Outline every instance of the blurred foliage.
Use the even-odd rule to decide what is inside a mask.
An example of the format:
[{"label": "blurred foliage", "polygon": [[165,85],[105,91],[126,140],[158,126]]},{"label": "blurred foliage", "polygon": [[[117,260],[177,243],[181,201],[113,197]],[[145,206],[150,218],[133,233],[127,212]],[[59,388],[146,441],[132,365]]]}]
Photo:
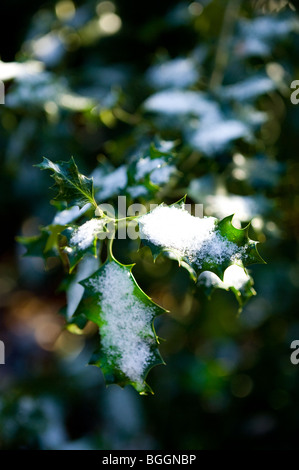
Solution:
[{"label": "blurred foliage", "polygon": [[[299,124],[299,109],[290,103],[290,83],[298,77],[299,17],[291,2],[276,0],[242,2],[238,0],[152,1],[149,9],[129,1],[62,1],[45,4],[31,0],[23,4],[14,0],[3,6],[10,29],[17,32],[10,41],[1,40],[0,78],[6,86],[6,104],[0,106],[1,184],[0,201],[5,221],[0,250],[1,338],[6,344],[6,364],[0,367],[0,447],[4,449],[96,448],[101,449],[184,449],[219,448],[296,449],[299,417],[298,394],[299,372],[290,361],[290,342],[298,338],[297,294],[299,273],[297,261],[299,233],[297,139]],[[45,269],[39,258],[21,257],[22,251],[14,236],[38,236],[38,226],[50,224],[65,207],[48,206],[49,177],[33,167],[44,155],[54,161],[67,160],[74,154],[82,173],[93,175],[101,199],[114,204],[116,195],[128,195],[128,202],[173,202],[188,193],[188,202],[204,203],[204,214],[222,217],[235,213],[235,226],[242,226],[252,219],[251,238],[264,242],[259,249],[268,266],[251,266],[257,296],[250,300],[238,318],[235,295],[217,289],[209,301],[193,289],[188,274],[169,259],[160,259],[154,264],[148,247],[140,252],[134,274],[141,288],[172,314],[160,316],[156,324],[158,335],[168,340],[160,346],[168,367],[150,372],[151,384],[157,395],[147,398],[135,396],[131,388],[104,387],[100,372],[84,368],[94,346],[94,331],[89,324],[80,336],[63,329],[63,320],[57,313],[65,304],[65,294],[76,303],[75,292],[89,267],[79,265],[66,286],[61,286],[63,267],[50,255]],[[145,172],[140,162],[152,141],[163,154],[175,150],[176,156]],[[115,247],[118,259],[129,264],[136,249],[135,241],[119,240]]]}]

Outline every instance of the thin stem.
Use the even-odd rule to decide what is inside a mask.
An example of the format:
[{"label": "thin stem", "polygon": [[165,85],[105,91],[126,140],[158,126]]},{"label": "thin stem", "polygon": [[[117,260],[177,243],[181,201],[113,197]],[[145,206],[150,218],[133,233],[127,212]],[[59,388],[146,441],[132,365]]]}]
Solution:
[{"label": "thin stem", "polygon": [[139,217],[141,216],[128,216],[130,217],[125,217],[118,219],[113,219],[117,224],[118,222],[126,220],[127,221],[134,220]]},{"label": "thin stem", "polygon": [[107,256],[109,260],[115,260],[113,253],[112,247],[113,249],[113,244],[115,237],[115,231],[113,231],[113,236],[110,238],[108,238],[107,247]]},{"label": "thin stem", "polygon": [[108,222],[112,222],[117,224],[118,223],[122,221],[127,221],[134,220],[141,216],[131,216],[125,217],[118,219],[110,217],[104,213],[103,213],[99,216],[108,220]]},{"label": "thin stem", "polygon": [[224,75],[229,59],[229,49],[231,38],[233,31],[235,22],[237,18],[241,3],[241,0],[230,0],[227,5],[224,15],[223,22],[220,34],[216,53],[214,69],[211,77],[210,84],[210,89],[214,89],[220,86],[222,83]]},{"label": "thin stem", "polygon": [[141,116],[136,114],[131,114],[125,111],[124,109],[120,108],[115,108],[113,111],[114,116],[118,119],[128,124],[133,125],[139,124],[141,121]]},{"label": "thin stem", "polygon": [[135,219],[139,216],[134,216],[126,217],[119,219],[115,219],[111,218],[105,214],[103,216],[111,222],[115,224],[114,229],[111,233],[111,238],[108,238],[107,245],[107,258],[110,260],[114,260],[115,262],[115,258],[113,254],[113,243],[115,239],[116,227],[120,221],[127,221]]}]

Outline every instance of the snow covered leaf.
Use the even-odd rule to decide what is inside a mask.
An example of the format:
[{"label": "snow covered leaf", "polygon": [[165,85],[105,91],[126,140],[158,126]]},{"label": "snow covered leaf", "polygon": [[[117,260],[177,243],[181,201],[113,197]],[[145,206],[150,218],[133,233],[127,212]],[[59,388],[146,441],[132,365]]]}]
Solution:
[{"label": "snow covered leaf", "polygon": [[123,194],[128,182],[127,171],[127,165],[122,165],[115,169],[112,167],[102,165],[96,168],[92,175],[94,182],[97,200],[104,201],[116,195]]},{"label": "snow covered leaf", "polygon": [[188,115],[201,117],[212,116],[217,118],[219,112],[220,112],[218,104],[209,97],[208,94],[202,92],[176,89],[165,89],[167,90],[160,91],[150,96],[143,104],[145,110],[149,112],[165,115],[174,116],[184,116]]},{"label": "snow covered leaf", "polygon": [[182,89],[194,85],[198,81],[199,77],[198,67],[193,59],[189,58],[183,58],[179,57],[177,58],[154,65],[147,71],[146,76],[149,85],[157,89],[172,88]]},{"label": "snow covered leaf", "polygon": [[[58,211],[55,216],[52,223],[54,225],[62,225],[64,226],[70,224],[74,222],[87,212],[90,207],[90,204],[86,204],[83,208],[79,209],[79,207],[77,206],[66,208],[57,207]],[[56,202],[55,205],[61,204],[60,202]]]},{"label": "snow covered leaf", "polygon": [[[66,81],[66,78],[58,77],[54,74],[50,72],[43,71],[45,64],[37,61],[31,61],[28,63],[19,63],[5,64],[4,76],[9,77],[9,73],[15,80],[10,89],[7,99],[7,107],[14,109],[25,109],[29,106],[36,111],[42,110],[47,112],[49,102],[54,103],[58,109],[66,110],[72,112],[81,112],[88,111],[94,107],[96,102],[92,97],[84,96],[73,91]],[[0,69],[2,69],[2,63],[0,63]]]},{"label": "snow covered leaf", "polygon": [[151,196],[159,190],[161,186],[167,184],[172,176],[178,171],[173,163],[174,157],[172,151],[175,143],[170,141],[166,142],[160,141],[162,142],[153,143],[143,152],[140,157],[139,153],[129,166],[128,173],[130,186],[127,188],[127,192],[133,197],[146,196]]},{"label": "snow covered leaf", "polygon": [[237,41],[235,46],[236,54],[240,55],[243,57],[265,57],[270,56],[273,50],[273,46],[285,35],[289,35],[298,28],[298,19],[293,16],[267,15],[262,15],[250,20],[244,18],[239,21],[239,29]]},{"label": "snow covered leaf", "polygon": [[169,164],[173,159],[172,155],[168,153],[158,151],[154,146],[151,146],[150,151],[137,161],[135,169],[135,173],[134,177],[137,182],[144,181],[146,182],[147,176],[150,182],[158,186],[167,182],[168,182],[170,175],[175,171],[175,167]]},{"label": "snow covered leaf", "polygon": [[97,242],[101,235],[105,238],[105,235],[107,220],[96,218],[94,218],[89,220],[80,226],[79,227],[74,225],[68,227],[63,231],[62,235],[65,235],[67,239],[67,246],[65,246],[64,251],[68,256],[70,266],[68,271],[72,272],[75,267],[85,254],[92,254],[95,258],[97,255]]},{"label": "snow covered leaf", "polygon": [[227,85],[220,88],[219,93],[223,98],[230,100],[234,100],[238,102],[245,101],[253,101],[260,96],[270,92],[274,90],[277,86],[275,82],[266,75],[257,74],[240,82],[235,83],[231,85]]},{"label": "snow covered leaf", "polygon": [[232,221],[234,215],[231,215],[218,222],[217,226],[217,230],[220,235],[225,238],[231,243],[237,245],[239,249],[239,252],[236,257],[236,264],[240,265],[240,261],[245,266],[258,263],[262,264],[266,262],[262,259],[257,250],[257,246],[258,242],[253,240],[249,239],[248,233],[250,225],[249,223],[244,229],[239,229],[233,226]]},{"label": "snow covered leaf", "polygon": [[149,198],[159,191],[160,186],[167,184],[172,176],[178,171],[173,162],[174,160],[173,149],[177,143],[170,141],[162,141],[157,139],[150,146],[148,143],[140,145],[134,152],[130,159],[130,163],[121,165],[115,169],[111,164],[106,162],[101,164],[95,169],[91,175],[93,179],[96,200],[102,202],[110,199],[118,195],[130,195],[133,199],[141,197],[145,198]]},{"label": "snow covered leaf", "polygon": [[139,287],[131,272],[133,265],[125,266],[110,258],[98,271],[80,283],[85,287],[84,297],[75,313],[74,321],[83,315],[89,320],[98,325],[101,337],[101,346],[94,354],[90,363],[101,368],[104,374],[107,384],[117,384],[123,387],[129,383],[140,393],[145,394],[152,391],[145,382],[146,376],[152,367],[159,364],[164,364],[158,349],[158,340],[153,324],[154,318],[166,311],[155,304]]},{"label": "snow covered leaf", "polygon": [[244,229],[238,229],[233,226],[231,221],[233,216],[227,217],[221,221],[213,217],[198,218],[191,215],[184,209],[183,205],[176,205],[170,206],[160,205],[151,212],[138,218],[141,239],[144,244],[150,246],[155,259],[160,253],[164,253],[169,257],[177,260],[179,264],[188,269],[195,280],[202,271],[212,271],[222,279],[226,268],[233,264],[244,266],[255,263],[264,262],[256,250],[257,242],[250,240],[248,236],[248,227]]},{"label": "snow covered leaf", "polygon": [[58,162],[54,163],[46,158],[44,157],[42,163],[35,166],[43,170],[48,169],[53,171],[52,177],[54,178],[55,182],[54,188],[59,190],[55,200],[66,201],[71,207],[76,205],[81,208],[90,202],[96,209],[97,205],[94,198],[94,191],[92,179],[80,174],[73,158],[71,158],[69,162]]},{"label": "snow covered leaf", "polygon": [[245,122],[243,122],[239,119],[231,119],[223,115],[223,118],[216,121],[213,116],[213,121],[206,119],[197,125],[194,131],[187,130],[186,137],[191,146],[204,153],[208,157],[212,157],[216,154],[218,154],[228,149],[235,140],[241,139],[249,140],[251,136],[251,130],[249,125]]},{"label": "snow covered leaf", "polygon": [[232,265],[225,270],[223,282],[214,272],[206,271],[201,273],[198,279],[198,286],[200,286],[208,297],[217,289],[231,290],[234,293],[239,304],[239,309],[241,310],[246,302],[253,296],[257,294],[256,293],[253,287],[253,280],[245,268],[236,265]]}]

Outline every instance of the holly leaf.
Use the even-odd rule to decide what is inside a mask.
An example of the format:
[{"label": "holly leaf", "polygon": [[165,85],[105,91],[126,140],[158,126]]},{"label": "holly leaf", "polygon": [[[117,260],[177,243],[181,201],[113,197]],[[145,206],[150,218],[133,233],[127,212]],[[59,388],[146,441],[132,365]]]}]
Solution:
[{"label": "holly leaf", "polygon": [[224,271],[231,265],[247,266],[254,263],[264,263],[257,250],[257,242],[250,239],[248,235],[249,226],[243,229],[237,229],[232,224],[232,216],[227,217],[220,221],[213,217],[198,218],[191,215],[184,208],[184,200],[179,203],[169,206],[162,204],[147,214],[142,216],[138,219],[140,235],[143,243],[151,248],[154,258],[162,254],[178,261],[180,265],[187,269],[195,281],[203,271],[212,271],[223,281]]},{"label": "holly leaf", "polygon": [[257,247],[258,242],[250,239],[249,234],[250,223],[244,229],[239,229],[233,226],[232,221],[234,214],[226,217],[217,223],[217,228],[218,232],[230,242],[234,243],[241,249],[240,252],[241,256],[239,258],[243,263],[245,267],[252,264],[265,264],[265,262],[262,258],[258,252]]},{"label": "holly leaf", "polygon": [[150,148],[145,152],[142,158],[139,158],[135,164],[134,173],[134,178],[137,183],[143,182],[149,190],[157,190],[162,185],[167,183],[172,175],[176,170],[175,166],[172,163],[174,159],[173,154],[167,151],[162,151],[157,149],[154,144],[151,144]]},{"label": "holly leaf", "polygon": [[97,258],[97,247],[99,239],[103,239],[107,237],[107,219],[92,218],[80,226],[72,225],[67,227],[62,233],[66,238],[66,245],[63,250],[67,254],[69,261],[69,272],[71,273],[80,260],[86,255],[90,254]]},{"label": "holly leaf", "polygon": [[133,265],[125,266],[110,258],[104,265],[91,276],[81,282],[85,289],[84,297],[77,309],[74,316],[74,321],[83,316],[98,325],[101,338],[100,346],[92,356],[90,363],[101,368],[107,384],[117,384],[123,387],[130,384],[141,394],[152,393],[151,388],[146,384],[145,380],[150,369],[156,365],[164,363],[160,355],[158,348],[159,341],[154,328],[154,319],[165,311],[151,300],[139,287],[132,273]]},{"label": "holly leaf", "polygon": [[61,225],[66,226],[69,224],[76,223],[76,219],[77,220],[88,212],[91,207],[90,204],[86,205],[80,210],[78,206],[74,206],[66,208],[64,203],[56,201],[53,201],[53,204],[58,210],[53,219],[52,225]]},{"label": "holly leaf", "polygon": [[55,182],[53,189],[58,190],[58,193],[54,199],[60,201],[66,201],[69,206],[78,206],[81,208],[90,203],[97,209],[97,205],[94,196],[93,180],[79,173],[78,169],[73,157],[67,162],[60,161],[55,163],[44,157],[42,163],[35,166],[43,170],[49,170],[53,171],[52,177],[54,178]]},{"label": "holly leaf", "polygon": [[201,273],[198,279],[198,285],[210,299],[213,292],[217,289],[231,290],[234,294],[239,304],[239,313],[243,307],[252,296],[256,295],[256,292],[253,287],[253,279],[245,268],[237,265],[233,265],[225,270],[223,282],[218,276],[212,272],[208,271]]},{"label": "holly leaf", "polygon": [[24,237],[22,236],[16,237],[16,240],[26,248],[25,257],[29,256],[36,257],[42,257],[46,259],[50,257],[56,257],[59,253],[59,236],[64,227],[59,225],[50,225],[40,229],[40,234],[36,236],[28,237]]},{"label": "holly leaf", "polygon": [[153,143],[140,153],[138,152],[128,167],[128,184],[127,193],[134,198],[139,197],[149,197],[157,193],[162,186],[169,183],[171,177],[178,172],[174,164],[174,154],[169,150],[173,150],[174,142],[161,142]]},{"label": "holly leaf", "polygon": [[[66,326],[68,330],[82,335],[83,333],[79,327],[80,325],[82,330],[87,322],[86,316],[81,317],[84,320],[79,326],[75,323],[70,321],[77,308],[84,294],[84,287],[79,283],[87,277],[90,276],[99,269],[100,263],[100,259],[89,255],[83,257],[78,264],[76,271],[64,278],[60,284],[57,292],[65,292],[66,296],[67,304],[60,310],[60,314],[65,318],[67,324]],[[80,317],[76,316],[76,321],[78,321]]]}]

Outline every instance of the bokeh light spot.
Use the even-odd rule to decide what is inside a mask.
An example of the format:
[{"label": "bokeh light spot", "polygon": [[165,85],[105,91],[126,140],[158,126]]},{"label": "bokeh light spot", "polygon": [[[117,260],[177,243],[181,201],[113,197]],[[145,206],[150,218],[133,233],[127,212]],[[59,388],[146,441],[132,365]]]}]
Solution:
[{"label": "bokeh light spot", "polygon": [[99,20],[99,25],[102,33],[106,34],[108,35],[117,33],[121,28],[122,24],[120,17],[114,13],[110,12],[109,12],[102,14]]}]

